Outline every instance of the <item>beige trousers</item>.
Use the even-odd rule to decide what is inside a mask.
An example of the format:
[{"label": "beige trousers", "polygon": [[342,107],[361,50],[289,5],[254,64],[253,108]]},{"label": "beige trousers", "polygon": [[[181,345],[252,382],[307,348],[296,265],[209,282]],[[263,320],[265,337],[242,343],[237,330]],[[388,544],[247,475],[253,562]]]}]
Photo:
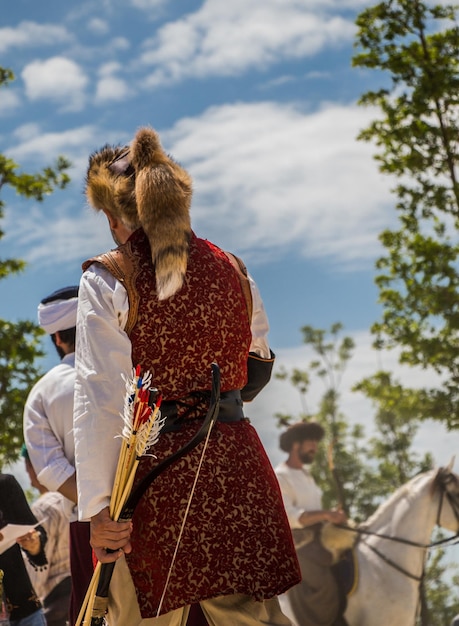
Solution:
[{"label": "beige trousers", "polygon": [[[246,595],[237,594],[228,596],[222,596],[201,602],[201,607],[210,626],[291,626],[291,622],[281,611],[277,597],[261,602],[256,601]],[[157,618],[142,619],[139,608],[132,579],[123,556],[116,562],[110,586],[109,601],[109,607],[107,619],[109,626],[186,626],[189,610],[188,606],[168,613]]]}]

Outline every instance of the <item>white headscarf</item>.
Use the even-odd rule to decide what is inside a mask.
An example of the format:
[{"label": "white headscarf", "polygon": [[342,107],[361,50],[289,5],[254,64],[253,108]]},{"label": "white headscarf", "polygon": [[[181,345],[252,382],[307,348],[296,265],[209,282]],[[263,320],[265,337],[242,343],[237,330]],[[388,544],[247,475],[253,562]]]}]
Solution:
[{"label": "white headscarf", "polygon": [[76,326],[77,308],[78,300],[77,296],[69,299],[61,299],[52,301],[45,304],[40,303],[38,307],[38,321],[40,326],[50,335],[58,331],[62,331]]}]

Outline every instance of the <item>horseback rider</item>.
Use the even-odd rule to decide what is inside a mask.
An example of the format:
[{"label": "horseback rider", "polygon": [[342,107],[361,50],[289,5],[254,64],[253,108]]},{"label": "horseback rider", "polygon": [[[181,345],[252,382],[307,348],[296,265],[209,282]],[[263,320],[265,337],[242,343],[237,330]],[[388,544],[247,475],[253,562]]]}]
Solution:
[{"label": "horseback rider", "polygon": [[275,471],[279,482],[301,568],[302,582],[288,590],[287,594],[291,608],[298,626],[340,626],[346,623],[342,617],[343,607],[338,585],[332,570],[333,555],[321,545],[320,533],[324,523],[342,524],[347,522],[346,514],[340,509],[326,510],[322,508],[322,492],[312,477],[309,467],[314,460],[320,442],[324,435],[324,430],[320,424],[313,422],[300,422],[290,426],[281,434],[279,442],[280,448],[288,454],[288,458],[276,467]]}]

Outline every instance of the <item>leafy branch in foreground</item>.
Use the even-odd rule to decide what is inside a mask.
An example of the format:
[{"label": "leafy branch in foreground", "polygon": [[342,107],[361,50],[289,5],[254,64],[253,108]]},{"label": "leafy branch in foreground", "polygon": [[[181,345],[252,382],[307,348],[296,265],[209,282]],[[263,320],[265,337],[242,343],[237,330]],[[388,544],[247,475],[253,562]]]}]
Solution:
[{"label": "leafy branch in foreground", "polygon": [[[24,402],[31,387],[42,373],[36,364],[37,359],[45,355],[39,342],[44,333],[37,325],[29,321],[10,322],[5,320],[0,320],[0,421],[2,436],[0,440],[0,469],[4,464],[17,460],[22,442],[22,417]],[[63,156],[58,157],[53,167],[47,166],[40,172],[33,174],[19,171],[19,164],[0,153],[0,192],[7,187],[15,191],[17,195],[40,202],[44,201],[47,196],[57,189],[64,189],[70,180],[67,171],[71,163]],[[0,259],[0,280],[24,270],[26,264],[21,258]],[[14,78],[13,71],[0,67],[0,87],[6,88]],[[0,220],[4,217],[5,202],[0,199]],[[4,231],[0,229],[0,241],[4,235]]]},{"label": "leafy branch in foreground", "polygon": [[456,7],[439,5],[431,6],[418,0],[387,0],[364,10],[357,19],[356,53],[352,61],[355,67],[379,72],[384,82],[380,89],[368,91],[360,98],[360,105],[378,108],[380,114],[359,136],[360,140],[374,142],[377,148],[376,158],[381,172],[393,177],[399,228],[385,230],[380,237],[387,254],[377,261],[376,283],[383,308],[382,320],[373,325],[377,347],[400,348],[400,362],[430,370],[438,384],[417,394],[419,416],[441,420],[450,428],[459,427],[459,276],[458,267],[459,185],[457,176],[459,124],[459,35]]}]

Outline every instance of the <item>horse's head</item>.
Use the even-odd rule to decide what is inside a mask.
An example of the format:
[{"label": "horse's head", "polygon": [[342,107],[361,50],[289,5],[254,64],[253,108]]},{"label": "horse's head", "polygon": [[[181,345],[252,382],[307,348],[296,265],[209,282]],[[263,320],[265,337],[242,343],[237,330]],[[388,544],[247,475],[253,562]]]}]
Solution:
[{"label": "horse's head", "polygon": [[440,493],[440,500],[437,518],[437,524],[442,527],[457,533],[459,532],[459,476],[452,471],[452,467],[453,461],[448,466],[439,468],[434,479],[434,487],[439,489]]}]

